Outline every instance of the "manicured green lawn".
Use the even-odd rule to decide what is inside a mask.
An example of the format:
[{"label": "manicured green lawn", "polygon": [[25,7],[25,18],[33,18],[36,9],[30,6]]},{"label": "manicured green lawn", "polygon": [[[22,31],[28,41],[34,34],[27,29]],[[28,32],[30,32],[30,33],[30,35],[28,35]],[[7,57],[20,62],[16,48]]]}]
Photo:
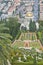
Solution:
[{"label": "manicured green lawn", "polygon": [[[29,43],[30,48],[31,47],[40,49],[40,47],[41,47],[39,42],[35,41],[33,41]],[[24,42],[22,41],[17,41],[14,43],[14,47],[24,47]]]},{"label": "manicured green lawn", "polygon": [[16,41],[14,44],[15,47],[23,47],[24,45],[23,41]]},{"label": "manicured green lawn", "polygon": [[31,42],[30,45],[30,47],[36,48],[40,49],[41,46],[40,46],[39,42],[35,41],[36,42]]}]

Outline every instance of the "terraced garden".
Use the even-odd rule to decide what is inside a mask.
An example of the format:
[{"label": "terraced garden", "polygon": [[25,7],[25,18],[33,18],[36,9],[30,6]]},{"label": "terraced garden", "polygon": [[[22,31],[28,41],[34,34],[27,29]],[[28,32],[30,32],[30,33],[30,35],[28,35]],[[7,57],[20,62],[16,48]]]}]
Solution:
[{"label": "terraced garden", "polygon": [[[22,33],[17,41],[16,39],[14,43],[13,42],[13,47],[15,51],[16,54],[14,58],[12,59],[16,61],[11,65],[43,65],[43,57],[42,50],[39,49],[41,49],[41,45],[39,41],[38,39],[37,41],[37,37],[35,33]],[[24,45],[26,44],[30,45],[27,47]],[[37,56],[37,61],[36,59]],[[15,60],[15,58],[16,58],[16,59]]]},{"label": "terraced garden", "polygon": [[38,42],[37,37],[35,33],[22,33],[19,38],[19,39],[14,42],[14,47],[25,47],[25,41],[28,41],[29,46],[27,47],[31,47],[40,49],[41,47],[39,41]]}]

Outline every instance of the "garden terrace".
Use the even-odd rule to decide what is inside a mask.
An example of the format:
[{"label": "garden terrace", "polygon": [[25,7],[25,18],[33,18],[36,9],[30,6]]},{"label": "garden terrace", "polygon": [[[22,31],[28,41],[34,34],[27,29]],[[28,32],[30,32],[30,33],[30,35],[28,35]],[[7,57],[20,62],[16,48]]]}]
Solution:
[{"label": "garden terrace", "polygon": [[13,45],[15,47],[25,47],[25,42],[28,41],[30,42],[28,42],[29,46],[27,47],[31,47],[40,49],[41,48],[40,44],[36,39],[36,41],[24,40],[25,41],[20,40],[16,40]]},{"label": "garden terrace", "polygon": [[20,38],[18,39],[23,40],[37,40],[37,37],[35,33],[27,32],[29,33],[21,33]]}]

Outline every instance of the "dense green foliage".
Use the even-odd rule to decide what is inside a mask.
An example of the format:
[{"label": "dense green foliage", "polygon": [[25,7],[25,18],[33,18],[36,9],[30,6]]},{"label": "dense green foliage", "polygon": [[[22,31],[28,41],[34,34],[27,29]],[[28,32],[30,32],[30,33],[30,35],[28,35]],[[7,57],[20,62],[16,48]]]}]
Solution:
[{"label": "dense green foliage", "polygon": [[37,33],[37,37],[41,42],[43,46],[43,21],[39,21],[39,31]]},{"label": "dense green foliage", "polygon": [[12,50],[10,46],[11,42],[11,40],[9,40],[13,37],[9,35],[11,34],[7,34],[6,32],[4,33],[5,30],[9,31],[7,30],[9,30],[7,27],[6,28],[4,23],[0,23],[0,65],[8,65],[7,60],[7,59],[10,60],[10,56],[11,58],[10,53],[12,53],[12,51],[10,50]]},{"label": "dense green foliage", "polygon": [[10,63],[11,61],[11,59],[14,54],[13,49],[11,46],[12,41],[11,40],[15,38],[19,31],[20,24],[18,23],[18,19],[16,18],[10,18],[7,20],[0,21],[0,65],[8,65],[7,59]]},{"label": "dense green foliage", "polygon": [[[14,47],[15,55],[12,60],[12,65],[15,65],[13,64],[18,65],[22,65],[22,64],[26,65],[30,64],[28,65],[43,65],[43,60],[42,53],[37,52],[35,49],[35,48],[30,49],[32,50],[28,49],[22,49],[24,48],[19,49]],[[24,56],[25,56],[25,57],[24,58]],[[19,59],[20,58],[22,59]],[[37,58],[37,59],[36,60],[36,58]],[[40,58],[41,58],[41,59],[40,60]]]},{"label": "dense green foliage", "polygon": [[9,33],[13,38],[14,40],[16,36],[19,32],[20,26],[20,24],[18,23],[18,19],[16,18],[9,18],[8,21],[5,22],[7,27],[9,27]]},{"label": "dense green foliage", "polygon": [[37,32],[37,37],[41,42],[43,46],[43,32]]},{"label": "dense green foliage", "polygon": [[29,27],[29,31],[34,32],[36,31],[36,27],[35,22],[30,21]]},{"label": "dense green foliage", "polygon": [[39,31],[43,31],[43,21],[39,21]]}]

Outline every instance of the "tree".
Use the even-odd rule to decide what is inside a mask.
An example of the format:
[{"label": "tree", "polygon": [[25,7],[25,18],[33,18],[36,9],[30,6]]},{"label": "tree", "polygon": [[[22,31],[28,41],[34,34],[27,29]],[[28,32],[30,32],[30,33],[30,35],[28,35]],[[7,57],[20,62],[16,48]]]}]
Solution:
[{"label": "tree", "polygon": [[31,32],[35,32],[36,31],[36,27],[35,22],[30,21],[29,28],[29,29]]},{"label": "tree", "polygon": [[18,33],[19,32],[20,24],[18,22],[18,18],[9,18],[7,22],[6,20],[6,27],[9,27],[9,32],[10,34],[13,38],[14,39]]},{"label": "tree", "polygon": [[1,23],[0,26],[0,65],[8,65],[7,59],[10,60],[12,52],[13,51],[11,47],[10,46],[11,40],[9,40],[13,37],[11,36],[9,36],[11,35],[3,32],[5,30],[9,30],[7,27],[6,28],[4,23]]},{"label": "tree", "polygon": [[39,31],[43,31],[43,21],[38,21],[39,23]]}]

